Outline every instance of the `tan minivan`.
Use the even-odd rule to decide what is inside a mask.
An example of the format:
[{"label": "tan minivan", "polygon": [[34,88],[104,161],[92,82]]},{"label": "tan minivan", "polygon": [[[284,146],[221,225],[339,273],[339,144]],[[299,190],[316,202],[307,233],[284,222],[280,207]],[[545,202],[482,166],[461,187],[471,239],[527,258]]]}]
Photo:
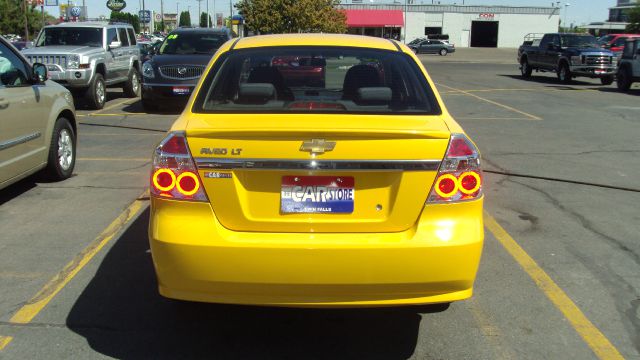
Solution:
[{"label": "tan minivan", "polygon": [[69,91],[62,86],[47,79],[47,67],[42,64],[30,65],[20,53],[4,39],[0,36],[0,190],[21,179],[42,170],[45,176],[52,180],[62,180],[71,176],[75,163],[75,158],[77,126],[73,99]]}]

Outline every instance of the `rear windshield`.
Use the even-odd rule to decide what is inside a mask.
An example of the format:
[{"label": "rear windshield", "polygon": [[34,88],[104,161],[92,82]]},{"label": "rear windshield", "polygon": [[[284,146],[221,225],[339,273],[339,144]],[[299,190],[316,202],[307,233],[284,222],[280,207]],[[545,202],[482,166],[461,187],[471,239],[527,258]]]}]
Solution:
[{"label": "rear windshield", "polygon": [[102,46],[103,30],[102,28],[76,28],[63,27],[59,28],[45,28],[41,33],[36,43],[36,47],[47,46],[58,46],[64,45],[81,46],[100,47]]},{"label": "rear windshield", "polygon": [[169,35],[168,35],[160,47],[159,54],[163,55],[170,54],[180,54],[184,55],[193,54],[212,54],[223,44],[229,39],[224,34],[202,33],[174,33]]},{"label": "rear windshield", "polygon": [[196,99],[193,111],[208,113],[220,112],[231,113],[257,112],[262,113],[382,113],[405,114],[441,114],[432,90],[414,60],[402,52],[371,49],[332,47],[266,47],[262,48],[231,51],[223,55],[208,74]]}]

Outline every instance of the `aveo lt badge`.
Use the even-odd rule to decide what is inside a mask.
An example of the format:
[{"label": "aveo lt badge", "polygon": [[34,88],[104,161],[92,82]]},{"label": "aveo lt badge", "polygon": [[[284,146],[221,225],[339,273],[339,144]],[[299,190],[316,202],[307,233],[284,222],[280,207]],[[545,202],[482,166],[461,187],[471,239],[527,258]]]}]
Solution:
[{"label": "aveo lt badge", "polygon": [[314,139],[308,140],[303,142],[300,148],[300,151],[306,151],[312,154],[322,154],[326,152],[331,151],[335,148],[336,142],[331,141],[327,141],[324,139]]}]

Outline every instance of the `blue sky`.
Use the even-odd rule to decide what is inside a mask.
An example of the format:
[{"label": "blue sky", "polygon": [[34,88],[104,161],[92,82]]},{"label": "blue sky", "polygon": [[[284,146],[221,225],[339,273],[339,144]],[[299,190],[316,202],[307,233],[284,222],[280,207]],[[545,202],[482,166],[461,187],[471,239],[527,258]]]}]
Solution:
[{"label": "blue sky", "polygon": [[[567,23],[584,24],[595,21],[604,21],[608,16],[608,7],[615,6],[616,0],[569,0],[561,2],[561,16],[564,21],[565,3],[569,3],[566,15]],[[464,0],[465,4],[472,5],[498,5],[521,6],[551,6],[552,0]],[[164,0],[164,6],[165,12],[176,13],[176,3],[181,11],[185,11],[189,6],[193,23],[197,17],[198,5],[197,0]],[[89,17],[97,17],[101,15],[108,15],[109,11],[106,7],[106,0],[84,0],[88,8]],[[229,0],[209,0],[209,12],[213,14],[214,5],[217,12],[222,12],[225,16],[229,16]],[[139,10],[142,0],[127,0],[127,6],[124,11],[135,12]],[[160,0],[145,0],[145,8],[160,12]],[[463,0],[438,0],[443,4],[461,4]],[[54,15],[58,15],[58,10],[49,6],[46,10]],[[373,0],[372,3],[391,3],[393,0]],[[430,4],[432,0],[416,0],[416,3]],[[202,0],[201,5],[202,12],[206,9],[206,0]],[[82,5],[82,0],[68,0],[77,5]]]}]

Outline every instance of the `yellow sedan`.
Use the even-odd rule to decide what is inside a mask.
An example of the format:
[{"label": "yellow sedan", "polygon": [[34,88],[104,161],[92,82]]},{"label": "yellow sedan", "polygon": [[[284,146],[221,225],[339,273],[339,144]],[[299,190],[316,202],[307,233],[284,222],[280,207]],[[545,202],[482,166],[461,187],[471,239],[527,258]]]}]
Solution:
[{"label": "yellow sedan", "polygon": [[347,35],[294,34],[251,37],[229,41],[216,52],[184,111],[155,151],[150,181],[152,197],[149,236],[160,293],[168,298],[219,303],[305,307],[393,306],[451,302],[471,297],[483,245],[482,182],[479,150],[449,114],[423,66],[408,47],[392,40]]}]

